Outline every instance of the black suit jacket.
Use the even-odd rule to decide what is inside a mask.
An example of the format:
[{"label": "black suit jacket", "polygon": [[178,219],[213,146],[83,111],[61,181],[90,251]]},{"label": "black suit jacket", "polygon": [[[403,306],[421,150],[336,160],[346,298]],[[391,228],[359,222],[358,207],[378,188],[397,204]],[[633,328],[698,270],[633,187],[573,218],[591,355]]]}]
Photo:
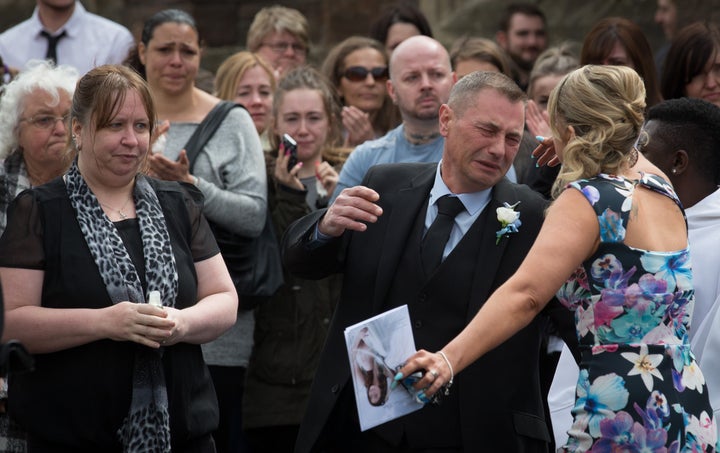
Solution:
[{"label": "black suit jacket", "polygon": [[[320,451],[327,423],[341,391],[350,381],[350,371],[343,332],[345,328],[381,312],[400,260],[418,214],[427,202],[434,180],[437,164],[408,163],[381,165],[371,168],[362,184],[379,192],[383,215],[364,232],[347,232],[341,238],[317,247],[310,243],[317,223],[325,211],[315,212],[299,220],[289,227],[283,239],[284,262],[290,271],[304,278],[320,278],[335,272],[344,272],[343,292],[331,325],[296,446],[296,453]],[[547,451],[550,435],[543,413],[543,401],[539,386],[538,369],[542,316],[548,315],[555,319],[566,341],[576,342],[572,315],[554,299],[537,319],[510,339],[468,367],[456,377],[455,385],[462,388],[460,414],[464,451],[492,451],[515,452]],[[470,321],[492,292],[514,273],[534,241],[542,222],[547,201],[530,189],[504,179],[493,188],[487,216],[480,215],[478,221],[484,220],[482,247],[476,259],[476,272],[467,306],[466,323]],[[496,244],[495,232],[501,228],[494,211],[505,202],[512,204],[519,201],[522,225],[518,231]]]}]

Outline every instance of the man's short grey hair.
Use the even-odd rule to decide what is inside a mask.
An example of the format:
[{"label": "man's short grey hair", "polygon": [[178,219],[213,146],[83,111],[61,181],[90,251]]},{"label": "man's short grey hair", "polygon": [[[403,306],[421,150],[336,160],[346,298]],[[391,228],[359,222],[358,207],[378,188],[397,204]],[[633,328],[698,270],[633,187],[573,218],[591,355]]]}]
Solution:
[{"label": "man's short grey hair", "polygon": [[476,96],[482,89],[492,89],[504,96],[512,103],[521,102],[524,104],[527,102],[527,95],[511,78],[499,72],[477,71],[464,76],[453,87],[450,93],[448,104],[453,110],[460,114],[471,104],[475,102]]}]

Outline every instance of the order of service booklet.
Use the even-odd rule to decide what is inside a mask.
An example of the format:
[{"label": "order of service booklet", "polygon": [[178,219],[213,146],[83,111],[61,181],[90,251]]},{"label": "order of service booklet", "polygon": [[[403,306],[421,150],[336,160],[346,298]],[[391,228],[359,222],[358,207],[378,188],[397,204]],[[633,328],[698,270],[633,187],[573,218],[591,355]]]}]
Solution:
[{"label": "order of service booklet", "polygon": [[348,352],[361,430],[364,431],[378,425],[423,408],[423,404],[415,400],[414,396],[400,384],[391,390],[391,384],[395,375],[406,359],[416,352],[407,304],[403,305],[346,328],[344,333]]}]

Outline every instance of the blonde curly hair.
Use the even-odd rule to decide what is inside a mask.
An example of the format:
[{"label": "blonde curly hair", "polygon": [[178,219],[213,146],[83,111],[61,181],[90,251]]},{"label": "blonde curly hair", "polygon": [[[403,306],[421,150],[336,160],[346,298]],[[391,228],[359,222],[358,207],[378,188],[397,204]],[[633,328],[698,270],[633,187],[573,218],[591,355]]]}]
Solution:
[{"label": "blonde curly hair", "polygon": [[571,181],[592,177],[600,173],[616,174],[633,165],[637,156],[635,146],[643,126],[646,94],[643,81],[633,69],[623,66],[587,65],[567,74],[553,90],[550,96],[548,107],[551,128],[554,136],[564,139],[569,136],[568,126],[572,126],[575,134],[568,139],[562,154],[562,166],[551,193],[555,199]]}]

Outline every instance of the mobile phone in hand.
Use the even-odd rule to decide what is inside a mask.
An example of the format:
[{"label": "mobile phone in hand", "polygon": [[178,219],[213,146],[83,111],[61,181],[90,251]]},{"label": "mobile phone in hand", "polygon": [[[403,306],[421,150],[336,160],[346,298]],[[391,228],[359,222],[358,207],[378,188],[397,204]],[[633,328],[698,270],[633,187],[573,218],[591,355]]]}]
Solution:
[{"label": "mobile phone in hand", "polygon": [[289,155],[287,170],[289,173],[298,162],[297,153],[297,144],[295,140],[288,134],[284,134],[282,139],[285,155]]}]

